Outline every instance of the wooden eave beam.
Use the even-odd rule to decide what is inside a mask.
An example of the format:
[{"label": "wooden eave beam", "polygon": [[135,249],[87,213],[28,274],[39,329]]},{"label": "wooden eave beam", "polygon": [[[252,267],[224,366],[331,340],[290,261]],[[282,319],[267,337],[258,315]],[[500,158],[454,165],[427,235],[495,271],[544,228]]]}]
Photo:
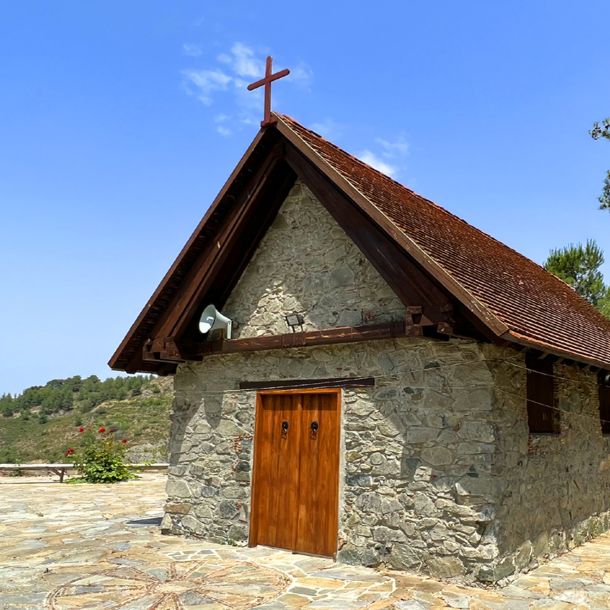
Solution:
[{"label": "wooden eave beam", "polygon": [[375,387],[375,377],[341,377],[338,378],[289,379],[256,381],[241,381],[239,384],[239,390],[255,390],[286,389],[343,388],[366,387]]},{"label": "wooden eave beam", "polygon": [[538,354],[542,352],[551,355],[555,358],[562,359],[567,363],[574,364],[582,368],[590,367],[593,370],[603,370],[608,369],[608,364],[595,359],[583,357],[548,345],[528,338],[520,334],[511,331],[501,338],[507,344],[514,348],[523,350],[525,352],[534,351]]},{"label": "wooden eave beam", "polygon": [[149,342],[144,346],[142,359],[146,363],[170,363],[176,365],[185,361],[201,361],[206,355],[224,353],[234,353],[317,346],[406,337],[414,338],[425,336],[443,340],[447,337],[436,335],[436,324],[424,322],[416,325],[405,321],[366,325],[331,328],[327,329],[229,340],[222,338],[217,340],[196,342],[184,342],[180,346],[171,338],[158,338]]},{"label": "wooden eave beam", "polygon": [[192,348],[191,354],[198,360],[208,354],[245,352],[336,344],[396,338],[410,336],[405,322],[390,323],[351,327],[340,327],[328,329],[240,339],[206,342]]}]

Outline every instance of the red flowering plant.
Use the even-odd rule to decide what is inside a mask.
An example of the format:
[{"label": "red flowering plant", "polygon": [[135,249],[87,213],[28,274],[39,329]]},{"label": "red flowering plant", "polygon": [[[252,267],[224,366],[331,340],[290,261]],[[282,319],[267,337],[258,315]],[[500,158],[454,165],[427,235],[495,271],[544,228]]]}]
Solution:
[{"label": "red flowering plant", "polygon": [[85,482],[92,483],[108,483],[124,481],[135,477],[125,460],[125,455],[127,440],[118,438],[116,429],[107,430],[102,426],[97,429],[80,426],[78,430],[78,445],[76,449],[71,447],[66,450],[65,456],[71,459]]}]

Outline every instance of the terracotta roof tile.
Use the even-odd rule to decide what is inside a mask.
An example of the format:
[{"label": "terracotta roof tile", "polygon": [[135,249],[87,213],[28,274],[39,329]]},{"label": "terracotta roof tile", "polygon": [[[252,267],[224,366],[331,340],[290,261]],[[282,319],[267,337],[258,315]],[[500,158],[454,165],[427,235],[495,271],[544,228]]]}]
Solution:
[{"label": "terracotta roof tile", "polygon": [[278,115],[284,123],[332,168],[348,181],[423,251],[458,282],[468,293],[507,326],[513,339],[538,346],[542,349],[610,366],[610,322],[566,284],[529,259],[347,153],[322,137],[285,115]]}]

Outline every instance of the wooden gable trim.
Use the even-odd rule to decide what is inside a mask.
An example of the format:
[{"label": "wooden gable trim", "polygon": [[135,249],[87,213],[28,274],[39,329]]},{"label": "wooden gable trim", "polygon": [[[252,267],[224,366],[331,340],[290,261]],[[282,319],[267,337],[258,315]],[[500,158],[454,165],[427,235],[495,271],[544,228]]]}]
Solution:
[{"label": "wooden gable trim", "polygon": [[[282,162],[280,152],[276,151],[265,165],[253,177],[244,193],[244,197],[237,200],[235,206],[235,214],[228,218],[219,234],[202,253],[168,311],[158,324],[152,337],[153,352],[157,352],[156,344],[161,343],[166,347],[160,350],[168,361],[179,361],[199,359],[188,346],[193,342],[188,337],[197,335],[197,325],[202,302],[213,303],[221,309],[296,180],[296,175]],[[148,350],[144,348],[143,360]]]},{"label": "wooden gable trim", "polygon": [[[238,212],[226,222],[216,241],[204,252],[167,314],[158,325],[153,336],[143,348],[140,362],[174,364],[188,360],[200,360],[208,353],[224,353],[339,343],[397,336],[421,336],[426,328],[428,335],[453,334],[455,322],[453,300],[445,290],[438,286],[367,217],[355,210],[349,199],[316,170],[294,147],[287,143],[269,154],[269,160],[249,181],[248,197],[237,206]],[[314,194],[367,257],[405,305],[407,313],[406,320],[399,323],[400,329],[374,325],[344,329],[332,329],[259,338],[225,341],[221,343],[194,342],[192,338],[197,336],[196,324],[202,300],[215,303],[221,309],[298,176]],[[242,228],[249,228],[245,238]]]},{"label": "wooden gable trim", "polygon": [[[231,273],[238,277],[297,177],[282,161],[282,140],[274,130],[264,142],[259,137],[258,144],[264,150],[252,149],[250,159],[244,157],[236,169],[239,178],[219,195],[164,279],[136,322],[109,362],[110,366],[119,370],[155,372],[150,362],[146,363],[142,357],[142,345],[159,339],[172,344],[179,353],[177,338],[191,321],[193,308],[197,306],[197,297],[211,289],[216,295],[231,282]],[[220,268],[230,276],[219,281]],[[244,231],[255,236],[244,240]],[[266,197],[265,204],[261,210],[261,197]],[[247,240],[250,250],[244,245]]]},{"label": "wooden gable trim", "polygon": [[433,278],[407,253],[360,207],[355,207],[351,199],[323,174],[295,147],[287,144],[285,148],[286,160],[299,177],[363,253],[411,313],[421,315],[415,322],[426,325],[435,324],[437,332],[450,335],[461,334],[472,336],[475,328],[478,336],[495,341],[496,337],[476,316],[464,316],[459,313],[464,313],[454,296]]},{"label": "wooden gable trim", "polygon": [[[245,254],[252,246],[252,242],[245,244],[243,240],[244,229],[252,231],[254,235],[261,233],[260,227],[268,228],[270,216],[274,217],[281,203],[294,183],[296,177],[279,164],[282,149],[278,146],[271,154],[266,163],[253,175],[241,197],[236,202],[233,215],[226,221],[224,227],[201,255],[173,304],[172,308],[161,322],[157,335],[178,337],[185,331],[193,308],[198,306],[200,299],[210,288],[213,281],[221,269],[227,270],[226,261],[233,249],[239,249]],[[267,205],[262,211],[259,205],[266,194],[273,197],[275,205]],[[233,268],[228,270],[230,274],[235,275]],[[228,286],[232,282],[224,280]],[[259,245],[255,239],[254,246]]]},{"label": "wooden gable trim", "polygon": [[278,119],[277,128],[284,137],[289,141],[326,176],[350,198],[353,202],[382,228],[384,232],[388,235],[417,261],[428,274],[438,280],[445,289],[468,308],[478,319],[498,337],[508,332],[508,327],[500,319],[481,303],[460,284],[444,269],[426,253],[408,236],[404,233],[382,212],[367,199],[359,190],[328,163],[287,125],[279,115],[273,115]]},{"label": "wooden gable trim", "polygon": [[[149,372],[151,369],[134,368],[132,360],[137,362],[141,346],[147,340],[147,336],[159,319],[154,314],[168,305],[172,290],[170,285],[180,272],[183,265],[188,265],[189,254],[193,249],[197,249],[197,244],[201,239],[204,229],[214,222],[214,217],[220,213],[226,200],[230,199],[231,192],[239,182],[239,178],[246,172],[247,166],[252,160],[257,150],[264,147],[265,141],[274,135],[270,131],[260,130],[226,181],[218,194],[169,269],[117,348],[108,363],[111,368],[130,372],[141,371]],[[153,318],[152,322],[148,321]]]},{"label": "wooden gable trim", "polygon": [[[285,140],[275,128],[268,128],[257,136],[123,341],[109,362],[110,367],[130,372],[141,371],[172,374],[180,361],[201,359],[203,353],[188,336],[195,336],[198,309],[203,299],[222,308],[298,175],[365,255],[411,312],[407,317],[408,334],[421,334],[424,327],[435,333],[473,336],[473,327],[461,315],[462,305],[397,243],[395,226],[389,233],[368,211],[359,206],[295,146]],[[484,325],[475,325],[477,337],[494,337]]]}]

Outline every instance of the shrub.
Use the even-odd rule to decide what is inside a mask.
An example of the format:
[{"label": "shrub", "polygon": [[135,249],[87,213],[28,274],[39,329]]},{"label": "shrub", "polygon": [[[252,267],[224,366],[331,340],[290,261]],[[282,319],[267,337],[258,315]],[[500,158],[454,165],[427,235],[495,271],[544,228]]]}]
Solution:
[{"label": "shrub", "polygon": [[127,440],[117,438],[115,429],[107,430],[103,427],[99,427],[97,431],[91,428],[87,429],[81,426],[78,430],[79,434],[78,446],[75,448],[71,447],[66,450],[65,456],[71,459],[84,480],[89,483],[110,483],[128,480],[135,477],[125,461],[125,451],[127,444]]}]

